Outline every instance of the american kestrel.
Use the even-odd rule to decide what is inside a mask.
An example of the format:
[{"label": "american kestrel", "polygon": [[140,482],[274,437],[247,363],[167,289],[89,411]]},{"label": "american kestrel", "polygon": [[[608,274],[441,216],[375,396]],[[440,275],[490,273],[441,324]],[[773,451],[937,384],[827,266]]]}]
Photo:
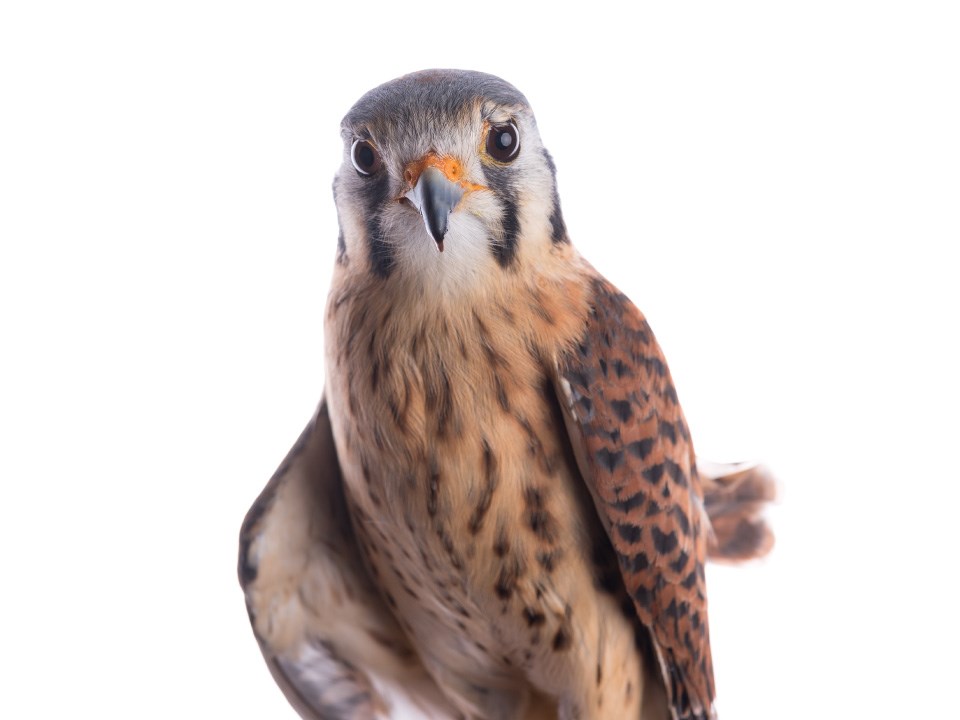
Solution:
[{"label": "american kestrel", "polygon": [[335,272],[326,309],[326,391],[317,413],[248,514],[241,533],[240,576],[254,630],[273,675],[304,718],[609,718],[703,719],[715,716],[704,565],[708,556],[737,560],[765,553],[773,539],[759,512],[772,493],[772,480],[761,469],[729,466],[698,472],[691,439],[666,362],[642,313],[580,256],[567,235],[556,187],[555,170],[525,97],[507,82],[483,73],[433,70],[406,75],[364,94],[343,120],[344,157],[333,186],[340,226]]}]

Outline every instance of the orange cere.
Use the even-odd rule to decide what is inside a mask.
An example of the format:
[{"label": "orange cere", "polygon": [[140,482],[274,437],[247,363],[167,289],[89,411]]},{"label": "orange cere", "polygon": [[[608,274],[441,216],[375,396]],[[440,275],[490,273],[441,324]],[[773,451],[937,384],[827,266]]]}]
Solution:
[{"label": "orange cere", "polygon": [[451,181],[457,184],[466,191],[481,190],[487,190],[485,186],[471,183],[462,178],[464,174],[461,163],[455,158],[449,155],[441,157],[435,153],[429,153],[422,158],[408,164],[404,171],[404,178],[411,189],[415,186],[422,172],[428,167],[433,167],[438,169]]}]

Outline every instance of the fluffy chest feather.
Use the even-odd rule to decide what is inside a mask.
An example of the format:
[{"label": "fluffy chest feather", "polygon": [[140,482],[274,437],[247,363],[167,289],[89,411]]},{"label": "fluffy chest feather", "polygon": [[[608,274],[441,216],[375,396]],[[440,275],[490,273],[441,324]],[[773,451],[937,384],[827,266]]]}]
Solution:
[{"label": "fluffy chest feather", "polygon": [[[580,584],[589,568],[592,527],[583,521],[584,506],[589,507],[562,429],[563,421],[550,384],[547,362],[577,337],[587,314],[583,285],[574,279],[553,283],[534,283],[513,295],[488,295],[478,302],[453,308],[391,302],[388,295],[343,282],[331,295],[327,323],[328,398],[348,496],[371,571],[413,637],[427,637],[436,661],[476,669],[489,665],[494,650],[500,665],[523,664],[530,651],[510,639],[532,631],[563,644],[572,600],[555,576],[562,564]],[[453,630],[441,644],[436,631],[443,627]]]}]

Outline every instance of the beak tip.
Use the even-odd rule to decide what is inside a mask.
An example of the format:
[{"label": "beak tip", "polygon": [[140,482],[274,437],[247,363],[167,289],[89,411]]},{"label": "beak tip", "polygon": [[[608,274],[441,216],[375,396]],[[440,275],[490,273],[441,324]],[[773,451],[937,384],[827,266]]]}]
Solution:
[{"label": "beak tip", "polygon": [[427,231],[437,244],[439,251],[443,253],[443,242],[448,229],[448,218],[453,211],[463,194],[463,189],[451,181],[435,168],[429,167],[420,176],[413,187],[404,195],[421,213]]}]

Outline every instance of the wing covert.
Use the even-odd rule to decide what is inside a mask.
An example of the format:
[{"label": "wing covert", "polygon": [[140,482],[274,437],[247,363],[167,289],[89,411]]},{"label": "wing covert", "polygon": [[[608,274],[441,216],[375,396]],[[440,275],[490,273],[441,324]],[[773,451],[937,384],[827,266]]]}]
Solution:
[{"label": "wing covert", "polygon": [[601,277],[594,280],[592,309],[581,342],[557,359],[555,383],[578,464],[619,561],[621,574],[639,619],[648,627],[656,648],[676,719],[697,720],[713,717],[714,685],[710,650],[704,570],[707,525],[691,439],[664,357],[642,313],[621,293]]},{"label": "wing covert", "polygon": [[322,400],[316,413],[247,514],[240,533],[239,575],[254,632],[272,675],[298,713],[307,720],[367,720],[402,716],[402,707],[413,708],[442,719],[453,715],[365,570],[350,521],[326,403]]}]

